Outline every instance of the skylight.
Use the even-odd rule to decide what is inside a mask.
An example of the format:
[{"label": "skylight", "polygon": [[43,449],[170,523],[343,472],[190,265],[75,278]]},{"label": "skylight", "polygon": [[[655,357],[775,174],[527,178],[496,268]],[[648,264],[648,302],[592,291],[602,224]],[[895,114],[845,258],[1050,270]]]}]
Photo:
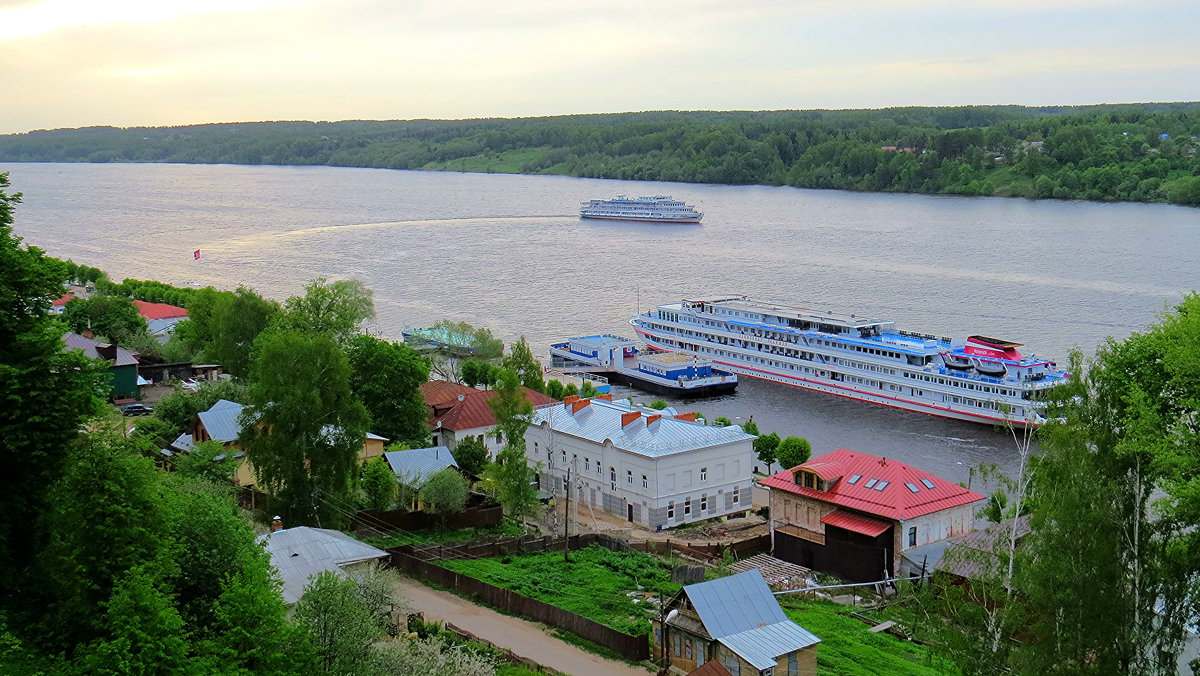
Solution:
[{"label": "skylight", "polygon": [[906,482],[905,486],[914,494],[919,492],[919,488],[912,483]]},{"label": "skylight", "polygon": [[924,478],[920,481],[929,489],[934,489],[935,487],[933,483],[928,479]]},{"label": "skylight", "polygon": [[860,474],[854,474],[848,481],[849,484],[853,484],[857,483],[857,481],[861,479],[862,475]]},{"label": "skylight", "polygon": [[878,481],[878,479],[872,478],[868,480],[868,481],[865,485],[866,488],[872,488]]},{"label": "skylight", "polygon": [[886,481],[881,481],[875,486],[875,490],[878,491],[882,491],[887,486],[889,482],[885,480]]}]

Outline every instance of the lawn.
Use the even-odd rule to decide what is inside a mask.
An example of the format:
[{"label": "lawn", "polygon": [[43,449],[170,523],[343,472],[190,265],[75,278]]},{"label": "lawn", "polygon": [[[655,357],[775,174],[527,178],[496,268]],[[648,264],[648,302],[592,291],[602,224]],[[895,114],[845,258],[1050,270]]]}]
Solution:
[{"label": "lawn", "polygon": [[520,524],[506,520],[501,524],[479,528],[449,529],[440,529],[411,532],[406,531],[393,533],[385,536],[360,538],[365,542],[375,547],[385,549],[407,545],[460,542],[486,537],[510,537],[524,535],[524,529]]},{"label": "lawn", "polygon": [[868,625],[852,617],[838,614],[849,609],[845,606],[828,601],[783,597],[784,611],[788,617],[821,639],[817,651],[819,676],[869,676],[877,674],[928,676],[958,672],[954,667],[934,658],[928,647],[906,641],[882,632],[871,633]]},{"label": "lawn", "polygon": [[[635,634],[649,634],[650,619],[658,608],[643,596],[647,593],[665,592],[668,596],[678,592],[681,585],[670,582],[670,567],[655,557],[638,552],[618,553],[594,545],[571,553],[569,563],[563,561],[563,552],[551,552],[484,559],[439,561],[438,565],[542,601],[589,618],[620,631]],[[629,592],[637,592],[640,584],[643,592],[630,597]]]}]

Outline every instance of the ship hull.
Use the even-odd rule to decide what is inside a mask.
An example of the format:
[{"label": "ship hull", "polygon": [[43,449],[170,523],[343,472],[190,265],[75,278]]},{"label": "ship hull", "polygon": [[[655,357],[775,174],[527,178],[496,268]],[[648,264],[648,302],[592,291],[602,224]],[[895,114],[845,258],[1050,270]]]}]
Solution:
[{"label": "ship hull", "polygon": [[663,223],[696,224],[700,224],[701,218],[687,219],[670,219],[631,217],[606,216],[581,214],[581,219],[617,221],[646,222]]},{"label": "ship hull", "polygon": [[666,385],[618,371],[604,374],[610,382],[627,385],[646,392],[686,399],[716,396],[735,392],[737,385],[737,381],[687,387]]}]

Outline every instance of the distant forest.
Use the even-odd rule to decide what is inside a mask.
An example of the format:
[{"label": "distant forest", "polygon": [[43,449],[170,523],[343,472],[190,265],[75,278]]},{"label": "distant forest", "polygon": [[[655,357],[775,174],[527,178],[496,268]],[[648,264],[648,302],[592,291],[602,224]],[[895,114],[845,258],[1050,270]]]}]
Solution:
[{"label": "distant forest", "polygon": [[1034,108],[1015,106],[922,108],[833,111],[716,112],[657,112],[506,119],[240,123],[148,128],[94,127],[0,135],[0,162],[150,162],[306,165],[569,175],[585,177],[729,184],[762,184],[854,190],[1200,204],[1200,103]]}]

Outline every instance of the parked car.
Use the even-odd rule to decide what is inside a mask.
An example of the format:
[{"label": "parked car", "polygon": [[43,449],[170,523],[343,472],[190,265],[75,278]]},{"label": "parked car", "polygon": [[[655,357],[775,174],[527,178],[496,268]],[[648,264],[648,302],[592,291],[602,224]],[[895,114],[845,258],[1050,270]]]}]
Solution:
[{"label": "parked car", "polygon": [[193,379],[189,379],[182,381],[180,386],[183,391],[190,392],[194,392],[198,391],[199,386],[199,382]]},{"label": "parked car", "polygon": [[125,416],[132,416],[149,415],[153,414],[153,408],[139,403],[133,403],[125,406],[122,411]]}]

